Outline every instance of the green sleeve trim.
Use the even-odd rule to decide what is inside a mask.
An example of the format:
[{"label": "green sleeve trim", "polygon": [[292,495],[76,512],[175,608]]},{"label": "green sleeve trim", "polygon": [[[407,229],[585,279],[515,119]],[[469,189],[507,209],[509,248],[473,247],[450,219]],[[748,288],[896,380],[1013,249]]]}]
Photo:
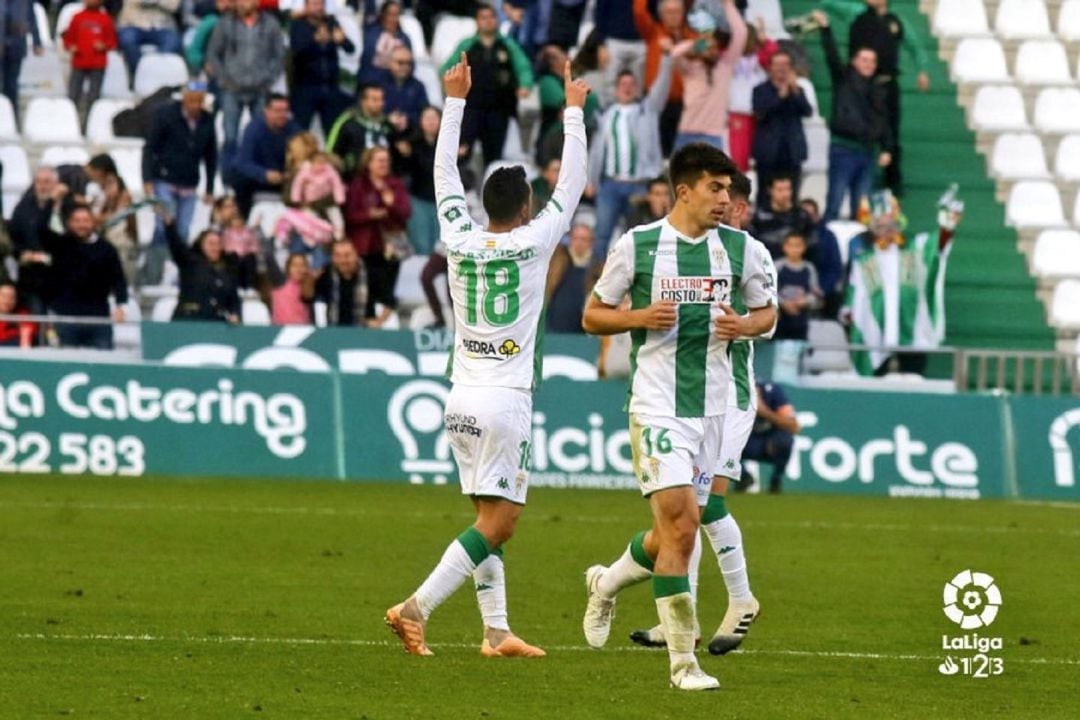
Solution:
[{"label": "green sleeve trim", "polygon": [[555,199],[557,198],[553,197],[548,201],[555,206],[560,213],[564,211],[564,210],[560,203]]},{"label": "green sleeve trim", "polygon": [[438,207],[440,207],[446,202],[454,200],[458,200],[465,203],[465,197],[458,195],[451,195],[453,196],[448,196],[444,198],[438,203]]},{"label": "green sleeve trim", "polygon": [[475,565],[479,565],[491,554],[492,550],[486,538],[474,527],[470,527],[458,536],[457,541],[460,543]]}]

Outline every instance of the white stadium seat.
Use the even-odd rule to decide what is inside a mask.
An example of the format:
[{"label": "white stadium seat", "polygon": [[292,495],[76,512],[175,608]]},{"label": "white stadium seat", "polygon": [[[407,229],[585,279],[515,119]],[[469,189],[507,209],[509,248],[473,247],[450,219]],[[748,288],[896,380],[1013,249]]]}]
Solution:
[{"label": "white stadium seat", "polygon": [[447,15],[442,15],[436,25],[430,50],[433,65],[438,69],[450,56],[462,40],[476,34],[476,23],[474,19]]},{"label": "white stadium seat", "polygon": [[275,227],[279,218],[284,214],[287,208],[281,201],[261,201],[254,203],[249,218],[249,225],[258,226],[266,237],[273,237]]},{"label": "white stadium seat", "polygon": [[336,14],[339,24],[347,38],[354,44],[355,48],[351,54],[339,48],[338,52],[339,66],[347,73],[354,75],[358,73],[363,43],[363,35],[359,27],[357,16],[351,8],[344,6]]},{"label": "white stadium seat", "polygon": [[96,101],[91,108],[88,116],[86,132],[87,139],[94,147],[109,148],[117,146],[141,146],[144,142],[140,139],[127,137],[121,138],[115,135],[113,129],[113,118],[123,110],[133,108],[134,101],[103,98]]},{"label": "white stadium seat", "polygon": [[152,310],[151,320],[155,322],[167,322],[171,321],[173,313],[178,303],[178,297],[174,295],[172,296],[165,296],[158,299],[155,303]]},{"label": "white stadium seat", "polygon": [[91,157],[85,147],[66,145],[58,145],[47,147],[43,153],[40,161],[41,165],[50,166],[54,167],[67,164],[76,165],[85,165]]},{"label": "white stadium seat", "polygon": [[1067,279],[1058,283],[1055,287],[1051,303],[1050,324],[1061,329],[1080,329],[1080,280],[1072,279]]},{"label": "white stadium seat", "polygon": [[1057,229],[1041,231],[1035,242],[1032,259],[1032,270],[1039,278],[1065,278],[1069,277],[1080,278],[1080,233],[1074,230]]},{"label": "white stadium seat", "polygon": [[971,125],[975,131],[1013,131],[1029,129],[1023,97],[1018,88],[1011,86],[995,86],[989,85],[980,87],[976,92],[971,113]]},{"label": "white stadium seat", "polygon": [[828,166],[830,135],[827,125],[820,121],[816,122],[804,121],[803,125],[808,149],[808,157],[803,166],[803,172],[827,172]]},{"label": "white stadium seat", "polygon": [[120,53],[116,51],[110,51],[107,57],[107,63],[102,88],[102,97],[123,99],[132,97],[130,86],[130,77],[126,66]]},{"label": "white stadium seat", "polygon": [[418,62],[414,67],[414,75],[424,86],[426,91],[429,104],[439,107],[443,107],[443,92],[440,78],[437,69],[428,62]]},{"label": "white stadium seat", "polygon": [[846,349],[848,343],[845,329],[839,322],[832,320],[810,320],[807,337],[807,349],[803,357],[803,370],[810,374],[818,374],[824,372],[848,372],[852,370],[850,354]]},{"label": "white stadium seat", "polygon": [[422,27],[418,19],[411,13],[404,12],[400,16],[400,25],[401,29],[410,41],[414,58],[414,61],[429,60],[430,56],[425,42]]},{"label": "white stadium seat", "polygon": [[55,144],[72,143],[81,144],[83,140],[77,111],[73,102],[67,98],[49,98],[37,97],[29,101],[24,118],[24,139],[31,144]]},{"label": "white stadium seat", "polygon": [[22,64],[19,77],[19,88],[24,97],[61,96],[66,95],[67,89],[65,81],[65,68],[55,48],[47,48],[41,56],[31,53],[27,55]]},{"label": "white stadium seat", "polygon": [[939,0],[932,19],[932,28],[936,36],[946,38],[954,38],[989,35],[989,27],[986,12],[982,0]]},{"label": "white stadium seat", "polygon": [[121,178],[134,198],[139,200],[143,195],[142,158],[142,148],[113,148],[108,152],[116,164]]},{"label": "white stadium seat", "polygon": [[1006,221],[1009,225],[1019,228],[1048,228],[1067,226],[1059,192],[1056,186],[1048,181],[1021,181],[1011,188],[1006,206]]},{"label": "white stadium seat", "polygon": [[[53,48],[55,44],[50,29],[50,25],[47,11],[41,3],[35,2],[33,6],[34,17],[43,47],[49,49]],[[28,33],[28,44],[31,40],[31,36]]]},{"label": "white stadium seat", "polygon": [[1067,182],[1080,182],[1080,134],[1072,134],[1064,137],[1059,144],[1056,152],[1054,166],[1056,175],[1059,180]]},{"label": "white stadium seat", "polygon": [[992,38],[964,38],[958,45],[951,66],[951,77],[955,82],[968,83],[982,83],[1009,82],[1009,76],[1004,51],[999,41]]},{"label": "white stadium seat", "polygon": [[1067,42],[1080,41],[1080,0],[1065,0],[1060,6],[1057,22],[1057,33],[1061,39]]},{"label": "white stadium seat", "polygon": [[846,220],[835,220],[828,223],[828,229],[833,232],[837,240],[841,256],[846,265],[850,254],[850,249],[851,241],[859,235],[866,231],[866,226],[859,222]]},{"label": "white stadium seat", "polygon": [[780,0],[748,0],[746,10],[744,14],[748,24],[764,26],[765,36],[770,38],[783,39],[790,37],[783,24],[783,15]]},{"label": "white stadium seat", "polygon": [[149,96],[162,87],[185,85],[189,78],[188,68],[183,58],[179,55],[168,53],[146,54],[141,57],[135,71],[134,88],[136,95],[143,97]]},{"label": "white stadium seat", "polygon": [[271,324],[271,314],[265,303],[260,300],[254,299],[243,300],[241,309],[242,321],[243,325],[256,326],[267,326]]},{"label": "white stadium seat", "polygon": [[1073,223],[1079,227],[1080,227],[1080,194],[1077,194],[1074,202],[1073,213]]},{"label": "white stadium seat", "polygon": [[1042,142],[1038,135],[1030,133],[1005,133],[996,138],[990,160],[990,170],[992,174],[1003,179],[1015,180],[1020,179],[1044,179],[1050,176],[1047,166]]},{"label": "white stadium seat", "polygon": [[20,137],[18,129],[14,110],[9,99],[5,95],[0,95],[0,141],[19,141]]},{"label": "white stadium seat", "polygon": [[3,167],[3,181],[2,188],[4,193],[20,193],[30,186],[32,181],[28,159],[25,151],[21,146],[15,145],[0,146],[0,163]]},{"label": "white stadium seat", "polygon": [[398,275],[399,279],[395,287],[395,295],[401,308],[415,308],[427,305],[426,297],[420,282],[420,275],[429,258],[424,255],[414,255],[402,261]]},{"label": "white stadium seat", "polygon": [[1080,90],[1073,88],[1047,88],[1042,90],[1037,98],[1033,117],[1035,128],[1042,133],[1064,134],[1074,132],[1080,132]]},{"label": "white stadium seat", "polygon": [[1014,76],[1019,83],[1029,85],[1052,85],[1072,83],[1065,46],[1056,41],[1030,40],[1020,44],[1016,59]]},{"label": "white stadium seat", "polygon": [[[80,2],[76,3],[70,3],[62,7],[57,17],[56,36],[59,41],[64,31],[69,27],[73,17],[84,9],[84,5]],[[62,41],[57,43],[62,45]]]},{"label": "white stadium seat", "polygon": [[1006,40],[1031,39],[1049,39],[1052,35],[1046,6],[1042,0],[1002,0],[997,11],[995,21],[995,34],[999,37]]},{"label": "white stadium seat", "polygon": [[815,119],[820,117],[819,103],[813,83],[808,78],[798,77],[797,82],[808,102],[811,105],[813,112],[811,119]]}]

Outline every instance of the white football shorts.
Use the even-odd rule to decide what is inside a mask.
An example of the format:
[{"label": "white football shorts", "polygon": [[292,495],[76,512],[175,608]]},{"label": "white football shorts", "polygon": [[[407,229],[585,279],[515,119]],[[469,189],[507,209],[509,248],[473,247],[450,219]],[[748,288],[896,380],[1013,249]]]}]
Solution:
[{"label": "white football shorts", "polygon": [[728,406],[725,417],[720,450],[719,460],[715,474],[721,476],[735,480],[739,480],[742,474],[741,457],[753,428],[756,418],[756,408],[752,407],[746,410]]},{"label": "white football shorts", "polygon": [[[699,418],[662,417],[630,413],[631,446],[634,471],[642,493],[646,497],[659,490],[673,487],[693,486],[701,504],[702,491],[706,500],[711,488],[712,476],[716,473],[723,423],[723,415]],[[703,474],[708,480],[702,480]]]},{"label": "white football shorts", "polygon": [[451,390],[445,408],[444,421],[452,452],[458,466],[462,493],[471,496],[500,497],[522,505],[526,502],[529,466],[531,459],[532,395],[526,390],[499,387],[455,385]]}]

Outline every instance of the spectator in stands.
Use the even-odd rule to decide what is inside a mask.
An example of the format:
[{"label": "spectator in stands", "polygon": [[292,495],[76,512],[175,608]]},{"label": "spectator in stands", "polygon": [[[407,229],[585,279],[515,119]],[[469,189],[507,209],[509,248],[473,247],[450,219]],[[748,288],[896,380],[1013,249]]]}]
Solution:
[{"label": "spectator in stands", "polygon": [[670,185],[667,179],[663,177],[658,177],[649,181],[646,193],[633,199],[632,206],[627,224],[630,227],[655,222],[663,218],[672,210],[672,197]]},{"label": "spectator in stands", "polygon": [[288,97],[277,94],[271,94],[260,117],[256,117],[246,129],[236,157],[234,187],[238,208],[242,217],[246,219],[251,210],[255,192],[272,192],[280,195],[283,190],[286,149],[288,139],[302,130],[290,117]]},{"label": "spectator in stands", "polygon": [[434,159],[435,147],[441,122],[441,113],[437,108],[427,107],[421,114],[419,126],[410,139],[399,144],[399,152],[409,179],[409,192],[412,211],[409,217],[407,230],[410,241],[418,254],[426,255],[432,252],[439,238],[439,232],[434,189]]},{"label": "spectator in stands", "polygon": [[[196,207],[201,163],[205,172],[206,184],[204,202],[212,202],[217,164],[217,138],[212,114],[205,110],[206,84],[193,80],[185,88],[179,101],[166,103],[156,114],[142,157],[142,173],[145,196],[159,199],[166,204],[174,217],[179,235],[186,241]],[[153,241],[147,252],[142,272],[143,283],[153,285],[160,283],[167,247],[163,221],[158,216]]]},{"label": "spectator in stands", "polygon": [[[408,194],[402,181],[391,174],[391,157],[387,148],[373,147],[365,151],[361,161],[361,169],[349,185],[345,209],[346,231],[365,267],[369,290],[368,302],[370,310],[367,323],[369,327],[379,327],[391,316],[396,306],[394,292],[400,267],[399,251],[395,240],[402,235],[411,211]],[[377,303],[383,307],[377,314],[374,307]]]},{"label": "spectator in stands", "polygon": [[220,92],[219,100],[223,118],[225,169],[231,171],[228,160],[233,156],[239,133],[239,125],[243,110],[246,106],[254,117],[263,106],[274,84],[282,74],[284,66],[284,47],[281,26],[272,14],[260,11],[258,0],[237,0],[237,13],[221,17],[213,31],[206,55],[206,74],[215,81]]},{"label": "spectator in stands", "polygon": [[24,194],[15,207],[7,226],[18,268],[17,288],[22,301],[32,314],[39,315],[46,313],[47,303],[51,296],[51,259],[45,250],[40,232],[47,223],[53,212],[54,205],[65,195],[66,189],[61,188],[56,170],[50,167],[42,166],[35,172],[32,185]]},{"label": "spectator in stands", "polygon": [[330,222],[333,229],[334,239],[342,239],[344,235],[344,224],[341,209],[346,197],[346,188],[329,154],[324,151],[317,151],[311,159],[302,163],[291,182],[290,199],[293,205],[310,212]]},{"label": "spectator in stands", "polygon": [[239,277],[237,258],[224,252],[223,242],[220,234],[214,229],[203,230],[190,247],[180,236],[175,224],[171,218],[164,225],[172,258],[179,271],[179,287],[178,302],[172,320],[223,321],[230,324],[240,324],[241,304],[238,291]]},{"label": "spectator in stands", "polygon": [[[650,88],[661,81],[662,66],[673,45],[684,39],[691,37],[692,33],[686,21],[686,9],[683,0],[661,0],[657,5],[658,20],[654,18],[648,8],[648,0],[633,0],[633,17],[640,35],[646,44],[644,77],[645,86]],[[659,122],[661,145],[664,158],[671,154],[682,111],[683,87],[681,76],[676,75],[667,82],[668,92]],[[604,239],[598,237],[598,242],[606,247]]]},{"label": "spectator in stands", "polygon": [[17,112],[19,107],[19,79],[22,63],[28,52],[26,39],[29,34],[32,39],[33,51],[35,55],[42,55],[44,50],[33,8],[33,0],[5,0],[0,9],[0,88]]},{"label": "spectator in stands", "polygon": [[64,47],[72,53],[69,86],[69,96],[78,109],[81,123],[84,127],[90,108],[100,95],[109,51],[116,49],[117,45],[116,29],[112,19],[102,7],[102,0],[83,0],[84,9],[76,14],[62,36]]},{"label": "spectator in stands", "polygon": [[391,70],[391,58],[395,49],[403,47],[411,50],[411,41],[400,27],[401,4],[395,0],[387,0],[380,8],[376,20],[364,26],[362,48],[359,71],[357,77],[358,87],[367,84],[379,84],[384,72]]},{"label": "spectator in stands", "polygon": [[[794,447],[794,436],[801,432],[795,409],[781,386],[777,384],[758,382],[756,389],[758,395],[757,418],[750,436],[742,455],[743,460],[754,460],[772,465],[769,487],[769,493],[780,493],[782,489],[783,477]],[[739,488],[745,490],[752,482],[740,483]]]},{"label": "spectator in stands", "polygon": [[[433,42],[436,17],[441,13],[463,17],[474,17],[480,4],[477,0],[414,0],[415,14],[422,28],[426,45],[430,47]],[[520,1],[518,5],[524,5]]]},{"label": "spectator in stands", "polygon": [[[556,45],[548,45],[542,51],[537,64],[536,81],[539,96],[541,115],[539,137],[546,137],[556,124],[560,126],[558,130],[561,137],[561,114],[565,104],[565,95],[563,75],[568,56],[564,49]],[[586,105],[584,109],[586,126],[595,127],[596,117],[600,109],[598,96],[594,93],[590,93],[586,100]],[[557,157],[561,157],[561,150]]]},{"label": "spectator in stands", "polygon": [[289,49],[292,57],[291,90],[292,107],[295,120],[305,130],[310,127],[313,117],[318,114],[324,134],[328,132],[337,118],[350,102],[340,87],[339,49],[350,54],[356,47],[346,36],[335,17],[325,12],[325,0],[305,0],[303,17],[293,19],[289,27]]},{"label": "spectator in stands", "polygon": [[[0,346],[28,348],[33,345],[38,325],[32,322],[0,320]],[[19,307],[16,284],[4,279],[0,284],[0,316],[7,315],[25,315],[29,314],[25,308]]]},{"label": "spectator in stands", "polygon": [[221,235],[224,253],[236,256],[238,263],[240,287],[254,287],[259,264],[259,254],[261,250],[261,232],[256,228],[246,223],[240,214],[235,199],[230,196],[222,196],[215,201],[211,217],[210,227]]},{"label": "spectator in stands", "polygon": [[[730,34],[716,31],[714,19],[707,12],[695,12],[692,17],[694,30],[700,35],[692,44],[679,43],[679,47],[686,49],[679,52],[673,51],[677,70],[681,74],[684,86],[684,105],[675,142],[675,150],[691,142],[704,142],[728,151],[728,107],[730,88],[735,66],[740,60],[746,41],[747,27],[732,0],[724,0],[723,7]],[[721,46],[726,35],[727,47]]]},{"label": "spectator in stands", "polygon": [[811,231],[812,221],[806,213],[795,201],[792,178],[785,174],[771,175],[767,191],[767,196],[758,203],[751,220],[749,229],[752,235],[768,248],[773,258],[781,258],[783,242],[789,233],[795,232],[806,238]]},{"label": "spectator in stands", "polygon": [[799,86],[791,62],[791,56],[783,51],[777,51],[770,57],[768,69],[769,79],[754,88],[752,101],[755,120],[752,152],[758,177],[758,205],[764,197],[762,188],[770,187],[772,177],[781,174],[790,177],[793,195],[797,196],[800,184],[802,163],[807,159],[808,151],[802,120],[812,115],[812,107]]},{"label": "spectator in stands", "polygon": [[548,160],[540,174],[531,181],[532,199],[531,212],[533,216],[537,215],[549,201],[556,185],[561,167],[561,158],[553,158]]},{"label": "spectator in stands", "polygon": [[812,262],[817,270],[824,298],[822,316],[828,319],[835,319],[843,300],[844,278],[842,257],[837,237],[822,220],[819,205],[813,198],[803,198],[799,203],[811,223],[811,233],[808,237],[809,243],[808,259]]},{"label": "spectator in stands", "polygon": [[854,57],[860,48],[874,49],[877,58],[876,80],[884,86],[886,114],[893,139],[892,160],[885,169],[885,184],[898,198],[902,192],[901,153],[900,141],[901,95],[899,81],[900,69],[899,64],[900,46],[908,53],[917,71],[916,84],[920,92],[926,92],[931,85],[927,69],[927,58],[923,45],[915,35],[915,25],[902,13],[889,7],[889,0],[824,0],[821,7],[828,12],[834,12],[853,22],[849,28],[849,57]]},{"label": "spectator in stands", "polygon": [[657,75],[644,99],[640,98],[637,80],[631,72],[623,71],[618,78],[615,90],[615,103],[606,109],[602,115],[590,151],[589,165],[590,185],[586,192],[595,192],[597,219],[594,255],[601,263],[606,256],[608,245],[616,228],[628,211],[631,197],[645,192],[647,180],[660,175],[663,159],[659,130],[659,119],[667,98],[672,75],[671,42],[665,41],[666,50]]},{"label": "spectator in stands", "polygon": [[443,73],[460,60],[462,53],[467,55],[472,77],[472,91],[462,120],[461,145],[470,150],[478,138],[481,142],[484,164],[487,165],[502,157],[510,119],[516,116],[518,99],[528,96],[534,83],[530,60],[515,41],[500,34],[497,13],[489,5],[480,5],[476,12],[477,34],[462,41],[448,58],[441,69]]},{"label": "spectator in stands", "polygon": [[807,245],[805,237],[798,232],[789,232],[783,242],[783,258],[776,263],[778,298],[780,303],[780,312],[774,337],[778,340],[793,340],[806,341],[810,315],[821,306],[823,296],[815,267],[805,260]]},{"label": "spectator in stands", "polygon": [[310,298],[301,296],[315,302],[314,315],[317,326],[366,326],[368,314],[368,286],[365,272],[352,241],[340,241],[334,243],[331,249],[331,265],[316,281]]},{"label": "spectator in stands", "polygon": [[295,253],[289,255],[286,264],[286,269],[284,275],[273,258],[273,253],[269,253],[268,263],[274,288],[271,292],[271,316],[273,325],[312,325],[311,303],[304,298],[310,298],[314,293],[315,276],[311,271],[306,255]]},{"label": "spectator in stands", "polygon": [[211,37],[221,17],[234,13],[236,6],[236,0],[216,0],[214,7],[215,11],[203,16],[196,28],[195,32],[185,50],[185,56],[191,73],[196,76],[203,72],[206,62],[206,55]]},{"label": "spectator in stands", "polygon": [[[51,258],[51,286],[56,290],[49,305],[57,315],[106,319],[110,318],[109,297],[115,300],[115,309],[111,312],[112,321],[119,323],[125,320],[124,306],[128,300],[128,289],[119,255],[113,245],[102,239],[94,232],[95,222],[94,213],[88,205],[73,201],[63,226],[66,231],[61,235],[52,231],[48,225],[62,223],[57,211],[59,203],[54,203],[52,218],[43,218],[45,224],[38,231],[44,248]],[[99,349],[113,349],[113,328],[106,322],[102,324],[77,324],[57,323],[56,330],[61,345],[67,347],[89,347]],[[57,196],[66,195],[66,188],[57,187]]]},{"label": "spectator in stands", "polygon": [[638,31],[633,12],[633,0],[597,0],[594,11],[595,29],[598,39],[606,49],[608,61],[604,69],[604,81],[600,84],[590,86],[599,91],[601,103],[605,107],[614,100],[613,90],[619,74],[627,70],[634,74],[639,83],[643,82],[646,45]]},{"label": "spectator in stands", "polygon": [[565,51],[578,45],[578,39],[582,21],[587,5],[587,0],[552,0],[551,5],[546,43],[560,47]]},{"label": "spectator in stands", "polygon": [[756,121],[754,116],[753,99],[754,88],[768,79],[765,68],[778,46],[774,41],[762,39],[754,27],[748,24],[746,46],[742,56],[735,67],[729,92],[729,125],[728,138],[730,150],[729,154],[741,172],[746,172],[749,168]]},{"label": "spectator in stands", "polygon": [[383,88],[387,118],[397,135],[414,132],[420,119],[420,114],[428,105],[428,99],[425,87],[413,74],[414,64],[412,52],[406,46],[400,46],[391,53],[389,70],[381,73],[380,86]]},{"label": "spectator in stands", "polygon": [[143,46],[149,45],[157,48],[160,53],[181,53],[181,38],[177,28],[176,14],[182,0],[123,0],[123,6],[118,19],[118,42],[133,82],[136,69],[140,59]]},{"label": "spectator in stands", "polygon": [[340,115],[332,127],[327,137],[327,149],[341,159],[345,177],[350,179],[357,170],[360,158],[368,148],[377,146],[388,147],[392,140],[396,140],[396,134],[385,113],[385,96],[382,88],[377,85],[367,85],[360,88],[358,104]]},{"label": "spectator in stands", "polygon": [[[446,326],[441,300],[435,288],[435,282],[437,278],[448,274],[448,263],[445,252],[445,245],[440,239],[430,255],[427,262],[421,272],[421,285],[430,309],[434,315],[434,320],[430,327],[435,329],[442,328]],[[449,299],[449,290],[447,286],[447,294]]]},{"label": "spectator in stands", "polygon": [[832,80],[833,96],[830,132],[828,187],[825,215],[826,222],[838,218],[845,193],[850,197],[851,217],[855,218],[858,202],[869,195],[872,188],[875,166],[887,167],[892,161],[893,138],[886,112],[886,90],[875,79],[877,60],[875,50],[861,47],[846,66],[840,59],[827,17],[823,12],[816,11],[814,15],[821,26],[821,38]]},{"label": "spectator in stands", "polygon": [[[608,51],[600,39],[599,33],[594,28],[585,38],[572,60],[572,72],[574,76],[582,79],[593,88],[599,88],[604,85],[607,68],[611,63]],[[604,95],[598,94],[593,90],[587,99],[587,104],[594,105],[597,110],[604,105],[603,101]],[[595,129],[596,113],[588,115],[586,129],[590,134]],[[610,89],[605,93],[610,97]],[[588,98],[594,98],[591,102]]]},{"label": "spectator in stands", "polygon": [[582,326],[582,316],[586,300],[597,277],[593,260],[594,237],[591,227],[578,223],[571,229],[568,245],[557,245],[549,266],[546,287],[546,315],[547,329],[552,332],[580,334],[584,332]]},{"label": "spectator in stands", "polygon": [[139,253],[138,232],[132,198],[112,157],[107,154],[100,154],[91,158],[85,167],[88,178],[96,187],[96,192],[88,192],[87,201],[94,213],[97,232],[115,247],[122,265],[127,285],[133,287],[136,283]]}]

